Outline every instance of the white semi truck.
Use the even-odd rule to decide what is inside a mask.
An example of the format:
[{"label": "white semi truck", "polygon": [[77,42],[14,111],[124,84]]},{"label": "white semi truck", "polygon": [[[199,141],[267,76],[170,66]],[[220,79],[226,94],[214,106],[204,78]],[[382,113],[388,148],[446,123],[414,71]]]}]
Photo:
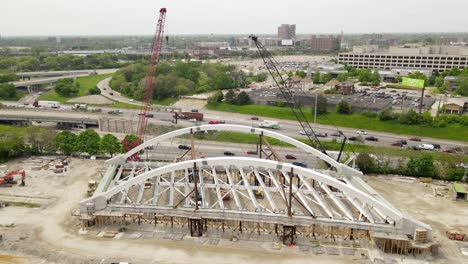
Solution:
[{"label": "white semi truck", "polygon": [[259,127],[262,128],[281,129],[280,128],[280,126],[278,121],[265,120],[260,123],[259,122]]},{"label": "white semi truck", "polygon": [[36,107],[53,108],[60,108],[60,103],[56,101],[36,101],[34,105]]}]

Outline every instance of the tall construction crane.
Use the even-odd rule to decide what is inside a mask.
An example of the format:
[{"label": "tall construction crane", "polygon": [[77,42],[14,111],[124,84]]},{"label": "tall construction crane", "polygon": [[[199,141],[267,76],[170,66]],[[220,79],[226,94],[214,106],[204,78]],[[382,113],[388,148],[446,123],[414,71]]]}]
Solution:
[{"label": "tall construction crane", "polygon": [[[282,75],[279,71],[277,67],[278,62],[275,60],[269,51],[265,49],[256,36],[250,35],[249,37],[255,44],[261,56],[268,71],[272,77],[276,85],[279,89],[283,96],[287,104],[290,108],[298,122],[299,122],[309,141],[311,145],[316,147],[320,150],[325,154],[328,155],[325,149],[318,138],[311,126],[308,122],[306,117],[302,110],[299,102],[296,97],[292,94],[293,83],[284,79]],[[338,157],[337,162],[341,158],[341,154],[343,150],[346,141],[346,137],[344,137]],[[340,134],[344,136],[341,132]]]},{"label": "tall construction crane", "polygon": [[[167,9],[162,7],[159,11],[159,18],[157,23],[156,32],[153,40],[150,59],[149,64],[148,71],[145,79],[144,94],[141,110],[139,114],[139,120],[137,130],[137,136],[140,140],[140,142],[129,142],[128,140],[124,140],[124,146],[126,151],[128,151],[136,146],[140,143],[144,141],[144,134],[148,120],[148,116],[150,108],[150,101],[153,95],[155,75],[156,69],[158,65],[161,50],[164,37],[164,27]],[[137,154],[131,158],[134,159],[139,159]],[[166,39],[167,42],[167,36]]]}]

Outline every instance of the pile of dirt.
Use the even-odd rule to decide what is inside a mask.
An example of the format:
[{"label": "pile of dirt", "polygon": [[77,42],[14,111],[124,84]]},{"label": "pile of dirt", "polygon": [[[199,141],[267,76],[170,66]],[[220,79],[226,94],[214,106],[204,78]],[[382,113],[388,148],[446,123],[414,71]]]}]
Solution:
[{"label": "pile of dirt", "polygon": [[67,102],[72,103],[79,103],[97,105],[108,105],[114,103],[113,101],[101,95],[87,95],[89,96],[84,96],[68,100]]}]

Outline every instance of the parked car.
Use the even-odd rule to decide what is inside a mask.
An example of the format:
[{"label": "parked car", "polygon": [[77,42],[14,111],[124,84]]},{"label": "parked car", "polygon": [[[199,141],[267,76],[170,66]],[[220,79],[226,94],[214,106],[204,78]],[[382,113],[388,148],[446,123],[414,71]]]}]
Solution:
[{"label": "parked car", "polygon": [[179,145],[178,148],[184,150],[189,150],[192,148],[190,146],[186,145]]},{"label": "parked car", "polygon": [[257,155],[258,153],[259,152],[252,150],[248,150],[250,151],[246,151],[246,154],[253,155]]},{"label": "parked car", "polygon": [[250,118],[252,120],[259,120],[259,118],[255,116]]},{"label": "parked car", "polygon": [[112,92],[110,92],[109,95],[113,96],[115,94]]},{"label": "parked car", "polygon": [[286,159],[291,159],[295,160],[296,158],[294,155],[288,154],[286,155],[285,156]]},{"label": "parked car", "polygon": [[307,168],[307,164],[306,163],[298,162],[293,162],[292,164],[296,166],[303,167],[303,168]]},{"label": "parked car", "polygon": [[224,154],[226,156],[234,156],[235,154],[233,152],[229,151],[225,151]]},{"label": "parked car", "polygon": [[360,135],[367,135],[367,132],[363,130],[358,131],[356,133]]},{"label": "parked car", "polygon": [[210,122],[209,120],[209,124],[219,124],[219,122],[215,120],[211,120]]},{"label": "parked car", "polygon": [[390,145],[394,146],[401,147],[404,145],[399,141],[395,142]]},{"label": "parked car", "polygon": [[421,140],[421,138],[417,137],[412,137],[408,140],[420,142]]},{"label": "parked car", "polygon": [[373,136],[369,136],[371,137],[366,137],[365,140],[372,141],[378,141],[378,138]]},{"label": "parked car", "polygon": [[154,114],[146,114],[146,117],[153,118],[154,116]]}]

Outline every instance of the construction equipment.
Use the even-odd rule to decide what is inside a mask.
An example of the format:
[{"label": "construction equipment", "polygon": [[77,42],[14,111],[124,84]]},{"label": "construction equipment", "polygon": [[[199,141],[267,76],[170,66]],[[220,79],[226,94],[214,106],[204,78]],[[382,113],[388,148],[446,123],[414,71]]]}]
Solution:
[{"label": "construction equipment", "polygon": [[25,184],[26,172],[23,170],[19,171],[13,171],[9,173],[5,176],[4,177],[0,177],[0,187],[10,187],[17,183],[18,182],[14,180],[14,176],[17,175],[21,175],[21,181],[20,186],[25,186]]},{"label": "construction equipment", "polygon": [[449,239],[454,240],[460,241],[464,241],[466,237],[465,234],[464,234],[459,231],[446,231],[446,235]]},{"label": "construction equipment", "polygon": [[[166,8],[161,8],[159,11],[159,17],[155,34],[152,45],[151,54],[147,75],[145,80],[144,99],[143,97],[142,107],[139,115],[139,119],[137,131],[137,135],[141,142],[145,141],[143,137],[148,119],[148,115],[150,108],[150,101],[153,95],[155,75],[156,70],[159,60],[162,46],[166,13],[167,12]],[[128,142],[124,142],[124,145],[126,152],[135,147],[135,144],[131,144]],[[135,160],[139,160],[139,156],[136,152],[136,154],[129,158]]]},{"label": "construction equipment", "polygon": [[[268,71],[272,77],[276,85],[279,89],[283,96],[286,102],[286,105],[288,105],[293,113],[296,119],[300,124],[302,128],[302,131],[308,131],[308,133],[305,133],[311,145],[321,150],[324,154],[328,155],[324,147],[321,143],[316,134],[308,122],[306,117],[303,111],[302,111],[300,103],[294,95],[292,91],[293,83],[284,79],[281,73],[277,67],[278,63],[273,57],[269,51],[265,49],[256,36],[250,35],[249,37],[255,44],[261,56]],[[338,157],[338,161],[341,156],[346,140],[346,138],[343,133],[340,133],[344,138]]]}]

